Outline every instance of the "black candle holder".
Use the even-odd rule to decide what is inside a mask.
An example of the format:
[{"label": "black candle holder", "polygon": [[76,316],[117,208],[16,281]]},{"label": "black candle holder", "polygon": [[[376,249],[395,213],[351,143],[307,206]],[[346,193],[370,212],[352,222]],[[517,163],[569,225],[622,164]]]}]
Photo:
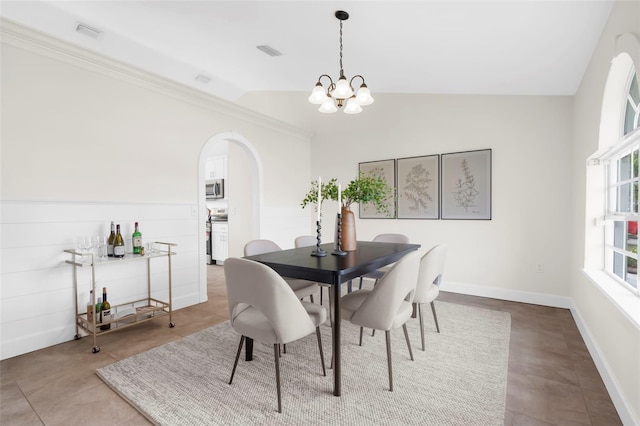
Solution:
[{"label": "black candle holder", "polygon": [[332,255],[340,256],[344,256],[347,255],[347,252],[342,250],[341,247],[342,220],[341,213],[337,213],[337,243],[336,248],[332,253]]},{"label": "black candle holder", "polygon": [[319,221],[316,221],[317,231],[317,237],[316,250],[315,250],[311,252],[311,256],[320,257],[328,256],[326,250],[322,249],[321,246],[321,220],[317,220]]}]

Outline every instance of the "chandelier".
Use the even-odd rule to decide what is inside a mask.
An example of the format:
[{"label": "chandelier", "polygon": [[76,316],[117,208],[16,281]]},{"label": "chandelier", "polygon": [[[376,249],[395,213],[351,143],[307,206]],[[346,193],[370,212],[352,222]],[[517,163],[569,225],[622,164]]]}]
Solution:
[{"label": "chandelier", "polygon": [[[339,57],[340,73],[338,81],[334,83],[331,77],[326,74],[321,74],[308,99],[310,103],[320,105],[319,110],[322,113],[333,113],[344,106],[344,112],[348,114],[356,114],[362,111],[361,106],[368,105],[375,102],[365,82],[364,78],[360,75],[356,75],[348,81],[344,74],[342,61],[343,55],[342,30],[343,22],[349,18],[349,13],[339,10],[335,12],[335,16],[340,22],[340,53]],[[353,87],[353,83],[356,78],[362,79],[362,83],[356,93]],[[323,78],[329,79],[326,90],[322,83]]]}]

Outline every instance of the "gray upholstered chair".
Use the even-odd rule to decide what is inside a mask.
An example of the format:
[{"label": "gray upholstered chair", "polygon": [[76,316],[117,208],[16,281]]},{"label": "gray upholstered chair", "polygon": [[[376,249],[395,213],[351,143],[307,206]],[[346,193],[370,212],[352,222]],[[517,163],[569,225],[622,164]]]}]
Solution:
[{"label": "gray upholstered chair", "polygon": [[[389,233],[381,234],[374,237],[372,241],[375,242],[381,242],[402,243],[409,244],[409,237],[403,234]],[[359,284],[359,289],[362,289],[363,282],[363,278],[367,278],[375,280],[374,285],[393,265],[389,265],[371,272],[360,277]],[[349,292],[352,291],[350,287],[351,283],[349,283]]]},{"label": "gray upholstered chair", "polygon": [[319,325],[326,321],[326,309],[319,305],[300,301],[286,281],[273,270],[266,265],[246,259],[230,258],[225,261],[224,268],[227,291],[231,325],[241,336],[229,382],[231,385],[234,376],[243,344],[247,338],[263,343],[273,345],[274,352],[278,406],[278,412],[282,412],[279,353],[279,345],[294,341],[316,332],[323,374],[326,375]]},{"label": "gray upholstered chair", "polygon": [[402,327],[404,332],[411,360],[414,360],[407,330],[406,323],[412,315],[412,304],[418,275],[420,252],[414,251],[404,256],[381,278],[373,289],[360,289],[347,294],[341,298],[341,308],[342,318],[360,327],[360,346],[362,343],[363,327],[371,328],[385,331],[387,353],[389,384],[390,391],[393,391],[392,365],[391,354],[390,330]]},{"label": "gray upholstered chair", "polygon": [[[262,239],[258,239],[247,242],[244,247],[244,256],[250,256],[283,250],[276,243],[270,240]],[[318,289],[317,283],[300,279],[288,278],[284,277],[285,280],[294,291],[296,295],[300,300],[309,295],[311,302],[314,302],[313,295]]]},{"label": "gray upholstered chair", "polygon": [[414,311],[417,309],[420,324],[422,350],[425,351],[424,329],[422,304],[430,303],[436,327],[437,332],[440,333],[440,331],[435,308],[434,301],[439,295],[439,287],[441,282],[446,256],[447,249],[445,245],[437,245],[432,248],[421,258],[420,263],[418,278],[414,300]]}]

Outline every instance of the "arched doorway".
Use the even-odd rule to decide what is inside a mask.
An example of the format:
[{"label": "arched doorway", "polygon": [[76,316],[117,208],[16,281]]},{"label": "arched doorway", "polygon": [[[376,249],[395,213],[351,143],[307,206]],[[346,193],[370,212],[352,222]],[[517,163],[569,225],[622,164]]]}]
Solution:
[{"label": "arched doorway", "polygon": [[228,221],[229,233],[229,257],[238,257],[243,255],[242,250],[246,242],[260,237],[262,226],[261,222],[263,201],[263,170],[262,163],[257,152],[252,144],[241,135],[232,131],[215,134],[205,143],[200,153],[198,170],[199,228],[199,242],[200,252],[198,257],[200,264],[200,302],[207,301],[206,227],[206,218],[205,173],[207,159],[213,155],[227,155],[228,177],[225,184],[226,190],[226,199],[229,217]]}]

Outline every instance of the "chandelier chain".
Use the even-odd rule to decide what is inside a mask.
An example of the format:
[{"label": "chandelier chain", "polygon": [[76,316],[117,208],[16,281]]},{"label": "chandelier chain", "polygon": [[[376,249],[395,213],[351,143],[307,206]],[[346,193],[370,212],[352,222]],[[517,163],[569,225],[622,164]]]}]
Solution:
[{"label": "chandelier chain", "polygon": [[343,75],[343,61],[342,63],[343,57],[343,22],[344,21],[340,20],[340,29],[339,33],[340,49],[339,57],[340,73],[340,77],[344,76]]}]

